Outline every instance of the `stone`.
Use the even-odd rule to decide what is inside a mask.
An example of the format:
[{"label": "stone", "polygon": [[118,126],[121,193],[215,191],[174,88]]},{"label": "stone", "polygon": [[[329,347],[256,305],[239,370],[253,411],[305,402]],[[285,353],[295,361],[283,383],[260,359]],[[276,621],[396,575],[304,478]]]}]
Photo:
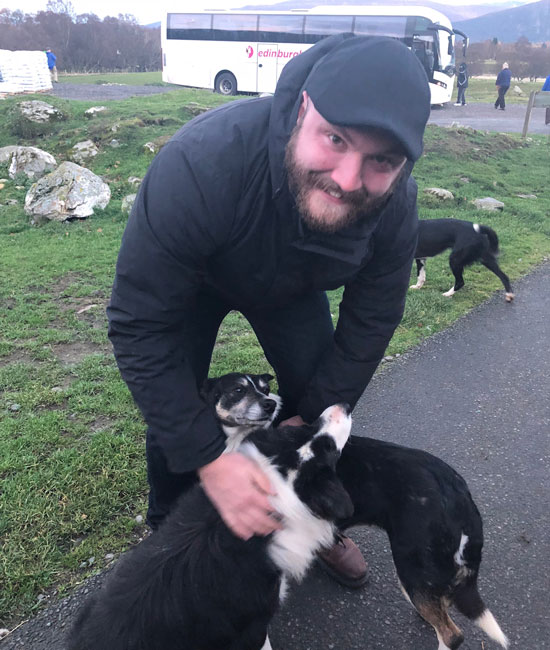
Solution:
[{"label": "stone", "polygon": [[454,195],[450,191],[439,188],[433,187],[431,188],[425,188],[423,193],[431,195],[443,200],[454,200]]},{"label": "stone", "polygon": [[18,174],[25,174],[28,178],[36,180],[45,174],[55,169],[57,165],[56,159],[51,154],[36,147],[17,146],[13,152],[8,174],[11,179],[15,179]]},{"label": "stone", "polygon": [[129,214],[131,210],[137,195],[136,193],[125,196],[124,198],[123,198],[121,206],[121,211],[126,214]]},{"label": "stone", "polygon": [[131,176],[128,178],[128,182],[129,184],[134,186],[135,187],[141,184],[142,180],[141,178],[133,176]]},{"label": "stone", "polygon": [[84,113],[84,115],[89,118],[91,118],[98,114],[99,113],[108,110],[106,106],[94,106],[87,109]]},{"label": "stone", "polygon": [[521,88],[517,85],[515,85],[513,89],[514,94],[519,96],[523,96],[524,94],[524,93]]},{"label": "stone", "polygon": [[119,140],[113,138],[113,139],[110,140],[109,145],[112,148],[117,148],[121,146],[121,144],[119,141]]},{"label": "stone", "polygon": [[72,148],[72,159],[79,164],[82,164],[94,157],[100,152],[92,140],[87,140],[75,144]]},{"label": "stone", "polygon": [[9,145],[0,148],[0,164],[10,163],[14,152],[18,147],[18,145]]},{"label": "stone", "polygon": [[495,199],[491,197],[487,197],[479,199],[475,199],[472,203],[477,209],[493,211],[500,211],[504,209],[504,203]]},{"label": "stone", "polygon": [[30,187],[25,199],[25,212],[36,220],[44,219],[48,220],[63,221],[74,218],[83,218],[93,215],[95,207],[104,208],[109,204],[111,193],[109,186],[98,176],[94,174],[89,170],[72,162],[67,161],[61,164],[56,170],[44,176]]},{"label": "stone", "polygon": [[48,122],[52,120],[64,119],[64,114],[57,108],[45,102],[38,100],[31,100],[29,101],[24,101],[19,104],[19,110],[25,118],[32,122],[41,123]]},{"label": "stone", "polygon": [[537,199],[537,196],[533,194],[516,194],[517,197],[524,199]]},{"label": "stone", "polygon": [[143,145],[143,147],[146,152],[153,153],[153,154],[157,153],[158,149],[153,142],[148,142]]}]

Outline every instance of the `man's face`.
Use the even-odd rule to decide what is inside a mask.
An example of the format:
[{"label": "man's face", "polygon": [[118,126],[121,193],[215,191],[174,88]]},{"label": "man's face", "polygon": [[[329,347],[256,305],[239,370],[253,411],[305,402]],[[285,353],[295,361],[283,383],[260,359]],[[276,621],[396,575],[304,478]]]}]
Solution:
[{"label": "man's face", "polygon": [[304,92],[304,99],[298,115],[298,121],[287,146],[285,160],[290,186],[296,198],[297,206],[304,221],[313,229],[325,232],[335,232],[361,219],[367,219],[384,204],[393,191],[405,164],[406,158],[397,142],[388,136],[379,132],[336,126],[328,122],[318,113],[309,97]]}]

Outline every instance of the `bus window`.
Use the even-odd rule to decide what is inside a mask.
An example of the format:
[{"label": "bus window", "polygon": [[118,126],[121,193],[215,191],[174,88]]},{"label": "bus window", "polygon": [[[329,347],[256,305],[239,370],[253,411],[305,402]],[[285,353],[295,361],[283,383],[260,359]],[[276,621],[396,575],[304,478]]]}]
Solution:
[{"label": "bus window", "polygon": [[345,32],[352,32],[352,16],[315,16],[310,15],[305,17],[304,38],[305,43],[314,43],[329,35]]},{"label": "bus window", "polygon": [[172,13],[167,15],[167,39],[186,40],[192,40],[197,39],[202,40],[211,38],[210,27],[211,29],[212,15],[185,14]]},{"label": "bus window", "polygon": [[258,15],[236,14],[226,15],[213,15],[213,40],[230,41],[240,41],[257,40],[257,25]]},{"label": "bus window", "polygon": [[354,33],[357,35],[383,35],[403,39],[406,35],[407,17],[399,16],[356,16],[355,20]]},{"label": "bus window", "polygon": [[299,15],[293,16],[267,15],[260,15],[259,20],[258,35],[257,42],[288,42],[299,43],[303,42],[302,34],[303,30],[304,16]]}]

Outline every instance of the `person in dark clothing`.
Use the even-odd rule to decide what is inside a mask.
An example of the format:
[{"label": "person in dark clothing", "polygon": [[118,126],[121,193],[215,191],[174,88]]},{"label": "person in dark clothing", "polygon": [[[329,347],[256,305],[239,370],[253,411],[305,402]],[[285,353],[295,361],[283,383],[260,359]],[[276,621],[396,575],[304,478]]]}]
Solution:
[{"label": "person in dark clothing", "polygon": [[[270,485],[258,467],[238,453],[224,453],[224,437],[213,414],[200,398],[220,324],[230,310],[238,310],[248,319],[276,375],[283,404],[282,423],[294,425],[315,420],[326,406],[345,401],[354,407],[375,371],[403,314],[417,234],[416,186],[410,171],[422,152],[423,134],[430,110],[430,92],[425,73],[415,55],[395,39],[339,35],[326,38],[285,65],[273,96],[234,101],[198,116],[179,130],[154,159],[141,185],[122,240],[108,313],[109,334],[120,371],[148,425],[146,452],[150,490],[147,522],[156,529],[179,495],[198,479],[229,528],[241,538],[268,534],[279,526],[269,504]],[[352,541],[344,537],[323,558],[349,587],[365,583],[367,567]],[[345,286],[335,330],[325,291]]]},{"label": "person in dark clothing", "polygon": [[465,96],[465,92],[468,86],[468,73],[467,66],[465,62],[461,62],[458,68],[457,85],[458,92],[457,95],[457,100],[454,106],[465,105],[466,103]]},{"label": "person in dark clothing", "polygon": [[502,66],[502,70],[498,74],[495,84],[497,88],[498,94],[497,99],[494,105],[495,109],[505,110],[505,100],[504,98],[510,86],[511,82],[511,72],[509,69],[508,63],[504,62]]}]

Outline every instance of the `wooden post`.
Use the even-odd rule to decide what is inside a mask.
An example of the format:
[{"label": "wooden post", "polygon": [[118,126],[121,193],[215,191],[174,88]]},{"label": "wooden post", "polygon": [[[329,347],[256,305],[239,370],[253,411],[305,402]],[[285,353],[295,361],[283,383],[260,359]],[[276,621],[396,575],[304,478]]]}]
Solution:
[{"label": "wooden post", "polygon": [[531,91],[528,102],[525,118],[522,134],[522,138],[526,137],[528,130],[529,123],[534,102],[537,91]]}]

